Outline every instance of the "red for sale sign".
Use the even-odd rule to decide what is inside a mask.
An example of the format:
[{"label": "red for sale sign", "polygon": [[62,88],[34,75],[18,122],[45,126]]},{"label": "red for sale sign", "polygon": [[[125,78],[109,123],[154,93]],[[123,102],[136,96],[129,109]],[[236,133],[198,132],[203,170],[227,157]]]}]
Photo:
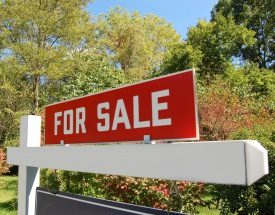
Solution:
[{"label": "red for sale sign", "polygon": [[139,83],[110,90],[103,92],[74,99],[46,106],[45,113],[45,144],[60,144],[61,142],[67,144],[75,144],[109,142],[134,141],[143,141],[145,135],[150,135],[150,140],[199,140],[198,117],[195,92],[195,74],[193,69],[181,72],[156,78]]}]

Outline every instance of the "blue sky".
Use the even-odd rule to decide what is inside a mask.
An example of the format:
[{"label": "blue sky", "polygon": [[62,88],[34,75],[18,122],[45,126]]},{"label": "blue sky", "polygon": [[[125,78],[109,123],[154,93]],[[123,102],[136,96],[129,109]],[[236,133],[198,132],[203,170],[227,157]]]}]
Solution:
[{"label": "blue sky", "polygon": [[110,9],[116,6],[120,6],[130,11],[137,11],[144,15],[145,14],[152,13],[164,18],[170,23],[172,23],[177,32],[183,36],[183,38],[186,38],[186,34],[189,27],[196,25],[198,19],[203,19],[210,20],[210,13],[215,4],[219,1],[217,0],[96,0],[87,8],[91,15],[97,15],[102,13],[106,13]]}]

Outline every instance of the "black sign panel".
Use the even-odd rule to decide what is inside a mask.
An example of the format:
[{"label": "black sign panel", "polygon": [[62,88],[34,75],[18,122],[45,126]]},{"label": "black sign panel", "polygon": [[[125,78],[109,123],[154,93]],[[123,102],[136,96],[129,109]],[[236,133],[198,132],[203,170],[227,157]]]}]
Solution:
[{"label": "black sign panel", "polygon": [[36,215],[60,215],[64,214],[69,215],[135,215],[183,215],[180,213],[163,211],[158,209],[129,204],[118,202],[101,199],[94,198],[73,194],[61,192],[52,192],[46,189],[42,188],[37,188],[36,195]]}]

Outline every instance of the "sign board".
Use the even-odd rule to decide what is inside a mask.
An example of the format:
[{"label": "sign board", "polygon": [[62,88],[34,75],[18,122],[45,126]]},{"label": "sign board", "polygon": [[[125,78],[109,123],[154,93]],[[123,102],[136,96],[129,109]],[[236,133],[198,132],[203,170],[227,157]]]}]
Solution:
[{"label": "sign board", "polygon": [[78,214],[81,215],[93,215],[91,214],[99,215],[97,214],[104,215],[141,215],[182,215],[182,213],[170,212],[165,211],[153,208],[146,207],[118,202],[101,199],[94,198],[83,196],[67,193],[62,192],[52,193],[45,189],[38,187],[36,191],[36,215],[61,215],[59,214],[74,215]]},{"label": "sign board", "polygon": [[195,78],[194,69],[185,71],[153,79],[139,83],[118,88],[95,94],[82,97],[75,99],[46,106],[45,113],[45,144],[59,144],[63,141],[65,144],[82,143],[116,142],[127,141],[139,141],[144,140],[144,135],[150,135],[150,139],[155,140],[198,140],[199,138],[197,111],[195,93]]}]

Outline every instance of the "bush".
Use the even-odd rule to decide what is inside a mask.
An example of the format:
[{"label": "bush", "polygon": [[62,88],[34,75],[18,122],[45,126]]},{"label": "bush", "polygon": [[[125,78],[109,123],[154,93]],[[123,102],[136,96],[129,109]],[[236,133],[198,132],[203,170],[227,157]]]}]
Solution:
[{"label": "bush", "polygon": [[248,65],[244,67],[237,69],[228,70],[225,75],[225,81],[230,87],[236,96],[237,95],[242,100],[253,99],[256,101],[254,109],[257,110],[261,110],[263,107],[271,112],[275,110],[275,75],[274,71],[270,70],[262,69],[257,68],[255,65]]},{"label": "bush", "polygon": [[257,182],[251,186],[247,187],[241,186],[215,186],[216,190],[215,195],[216,199],[221,199],[221,214],[226,214],[235,213],[243,215],[250,214],[273,215],[274,211],[275,201],[275,139],[275,123],[269,125],[263,126],[257,126],[254,128],[249,130],[247,129],[243,129],[239,131],[232,134],[231,139],[256,139],[268,150],[269,166],[269,174],[261,179]]},{"label": "bush", "polygon": [[222,214],[273,214],[275,203],[275,134],[274,111],[274,75],[269,71],[259,71],[252,67],[229,71],[222,77],[217,77],[210,83],[201,84],[198,89],[199,95],[199,108],[201,135],[202,138],[208,140],[235,139],[254,139],[259,141],[268,151],[270,173],[259,181],[251,186],[247,187],[241,186],[235,186],[215,185],[206,187],[211,187],[210,192],[213,197],[208,203],[215,203],[220,209]]},{"label": "bush", "polygon": [[249,128],[253,126],[254,122],[252,121],[253,117],[253,114],[250,110],[249,105],[251,101],[249,100],[242,100],[233,92],[231,87],[223,80],[218,78],[211,83],[212,84],[206,86],[200,85],[198,90],[199,98],[199,106],[200,130],[201,138],[205,140],[223,140],[228,139],[231,133],[244,127]]},{"label": "bush", "polygon": [[7,173],[8,171],[9,173],[9,167],[10,167],[6,162],[6,155],[3,149],[0,148],[0,176],[3,174]]},{"label": "bush", "polygon": [[154,179],[126,177],[121,176],[105,175],[72,172],[56,170],[43,169],[41,175],[41,185],[48,188],[80,194],[92,196],[98,198],[103,198],[111,200],[157,208],[165,210],[171,210],[176,211],[189,212],[193,214],[197,213],[195,207],[202,203],[201,195],[204,190],[204,186],[201,184],[197,184],[179,181],[175,182],[179,190],[178,195],[170,195],[170,189],[171,183],[170,181]]}]

